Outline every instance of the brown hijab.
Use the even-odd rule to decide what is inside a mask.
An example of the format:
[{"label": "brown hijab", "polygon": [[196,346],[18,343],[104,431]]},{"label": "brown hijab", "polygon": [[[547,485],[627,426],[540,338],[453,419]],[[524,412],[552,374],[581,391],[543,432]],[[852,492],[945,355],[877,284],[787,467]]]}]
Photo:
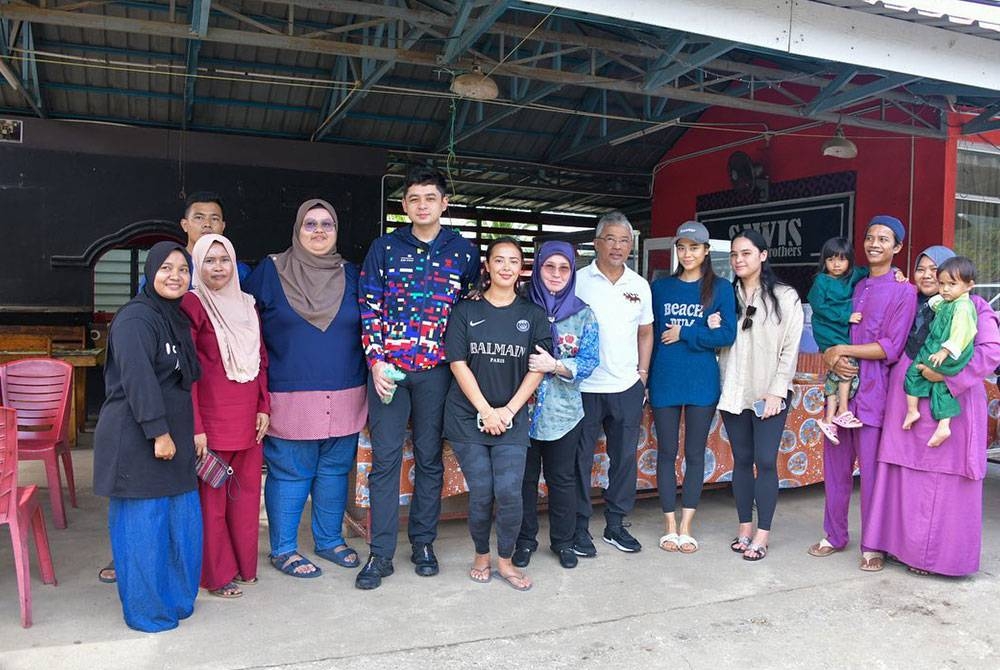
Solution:
[{"label": "brown hijab", "polygon": [[345,289],[345,279],[344,262],[335,245],[328,254],[321,256],[313,255],[304,248],[299,240],[299,233],[308,210],[320,207],[329,211],[339,232],[339,221],[334,207],[323,199],[309,199],[299,207],[292,233],[292,246],[283,253],[272,256],[287,300],[294,311],[321,331],[325,331],[340,309]]}]

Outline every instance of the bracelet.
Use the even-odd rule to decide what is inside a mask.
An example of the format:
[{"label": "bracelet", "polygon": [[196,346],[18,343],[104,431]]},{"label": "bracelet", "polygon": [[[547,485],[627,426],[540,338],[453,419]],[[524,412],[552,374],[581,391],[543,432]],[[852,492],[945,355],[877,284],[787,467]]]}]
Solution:
[{"label": "bracelet", "polygon": [[556,374],[559,367],[560,363],[558,359],[556,359],[555,361],[554,359],[554,364],[553,368],[551,372],[552,374]]},{"label": "bracelet", "polygon": [[502,408],[505,409],[510,413],[511,417],[515,416],[516,414],[516,412],[515,412],[509,408],[510,407],[506,405]]}]

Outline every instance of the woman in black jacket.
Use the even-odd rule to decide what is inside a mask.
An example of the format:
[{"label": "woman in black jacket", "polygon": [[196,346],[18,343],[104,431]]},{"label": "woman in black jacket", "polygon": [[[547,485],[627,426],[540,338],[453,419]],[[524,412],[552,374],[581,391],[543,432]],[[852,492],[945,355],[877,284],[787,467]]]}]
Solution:
[{"label": "woman in black jacket", "polygon": [[94,493],[109,497],[109,527],[118,588],[126,624],[145,633],[171,629],[193,612],[201,566],[202,525],[197,485],[191,386],[200,374],[188,320],[180,310],[181,299],[190,286],[190,261],[181,244],[161,241],[150,249],[145,266],[145,285],[137,296],[118,311],[110,329],[105,375],[106,393],[95,434]]}]

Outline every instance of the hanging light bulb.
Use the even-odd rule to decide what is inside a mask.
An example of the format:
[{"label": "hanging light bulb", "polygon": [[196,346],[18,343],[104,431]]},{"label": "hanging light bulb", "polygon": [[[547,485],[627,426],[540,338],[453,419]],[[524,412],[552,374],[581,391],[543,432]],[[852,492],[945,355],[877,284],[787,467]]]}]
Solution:
[{"label": "hanging light bulb", "polygon": [[451,92],[461,97],[477,100],[495,100],[499,94],[499,90],[495,81],[483,73],[480,65],[474,65],[471,72],[462,74],[453,78],[450,87]]}]

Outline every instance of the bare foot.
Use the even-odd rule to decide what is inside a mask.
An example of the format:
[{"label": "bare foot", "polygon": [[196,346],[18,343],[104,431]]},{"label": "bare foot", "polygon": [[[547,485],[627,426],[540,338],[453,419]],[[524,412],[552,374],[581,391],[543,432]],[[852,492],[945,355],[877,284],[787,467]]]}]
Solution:
[{"label": "bare foot", "polygon": [[476,554],[470,573],[470,578],[477,583],[486,583],[490,581],[491,577],[491,565],[490,554]]},{"label": "bare foot", "polygon": [[920,419],[920,414],[918,410],[911,410],[906,413],[902,426],[902,430],[909,430],[916,421]]},{"label": "bare foot", "polygon": [[929,440],[927,444],[928,447],[938,447],[951,436],[950,426],[939,425]]},{"label": "bare foot", "polygon": [[528,578],[526,574],[516,568],[509,559],[500,558],[498,561],[498,567],[497,574],[511,586],[517,590],[526,591],[532,587],[532,581]]}]

